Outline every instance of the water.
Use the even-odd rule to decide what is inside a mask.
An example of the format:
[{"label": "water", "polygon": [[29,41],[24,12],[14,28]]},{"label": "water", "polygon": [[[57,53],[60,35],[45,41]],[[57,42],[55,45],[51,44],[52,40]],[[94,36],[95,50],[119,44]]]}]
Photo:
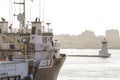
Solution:
[{"label": "water", "polygon": [[[111,53],[111,57],[110,58],[106,58],[92,57],[67,57],[67,58],[61,70],[59,75],[58,80],[120,80],[120,50],[109,50],[109,53]],[[98,51],[100,50],[95,50],[91,49],[93,50],[86,49],[82,50],[76,49],[62,49],[61,51],[62,53],[73,54],[90,54],[88,55],[94,54],[98,54]]]}]

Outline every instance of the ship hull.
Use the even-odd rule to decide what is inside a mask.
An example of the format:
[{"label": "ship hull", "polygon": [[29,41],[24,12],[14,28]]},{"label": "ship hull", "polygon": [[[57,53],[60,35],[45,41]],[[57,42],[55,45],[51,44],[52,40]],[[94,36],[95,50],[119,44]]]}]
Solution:
[{"label": "ship hull", "polygon": [[34,80],[57,80],[58,75],[61,68],[66,58],[66,55],[64,54],[60,54],[61,56],[61,58],[55,58],[53,59],[53,63],[51,67],[42,68],[38,68],[37,72],[36,72]]}]

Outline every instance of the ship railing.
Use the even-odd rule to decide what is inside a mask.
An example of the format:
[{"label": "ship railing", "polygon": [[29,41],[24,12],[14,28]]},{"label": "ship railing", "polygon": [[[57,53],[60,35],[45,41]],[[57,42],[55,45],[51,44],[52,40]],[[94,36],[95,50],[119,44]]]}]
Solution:
[{"label": "ship railing", "polygon": [[8,75],[8,73],[2,73],[1,75],[0,73],[0,78],[3,77],[7,77]]},{"label": "ship railing", "polygon": [[21,76],[19,75],[15,75],[17,76],[8,76],[0,77],[0,80],[21,80]]},{"label": "ship railing", "polygon": [[18,28],[14,28],[12,29],[11,29],[7,32],[12,33],[17,33],[19,29]]},{"label": "ship railing", "polygon": [[44,32],[53,32],[53,29],[46,29],[48,28],[44,29],[43,33]]},{"label": "ship railing", "polygon": [[13,59],[33,59],[35,57],[32,55],[26,55],[18,54],[14,54],[13,57]]},{"label": "ship railing", "polygon": [[[22,31],[18,28],[14,28],[8,31],[10,33],[18,33]],[[30,33],[31,31],[31,29],[25,29],[24,32]]]}]

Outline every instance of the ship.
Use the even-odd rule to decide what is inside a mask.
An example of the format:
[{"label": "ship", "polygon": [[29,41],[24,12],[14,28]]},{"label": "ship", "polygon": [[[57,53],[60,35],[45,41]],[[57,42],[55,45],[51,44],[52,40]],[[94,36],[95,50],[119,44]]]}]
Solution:
[{"label": "ship", "polygon": [[29,29],[28,30],[27,25],[25,19],[26,18],[25,13],[25,0],[22,0],[22,2],[14,2],[14,4],[18,4],[23,5],[23,13],[20,13],[16,15],[14,13],[14,16],[16,16],[18,21],[19,21],[19,29],[15,30],[13,30],[12,24],[8,24],[10,23],[4,18],[1,18],[0,25],[0,80],[57,80],[57,78],[61,68],[63,65],[66,58],[66,54],[62,53],[60,53],[60,43],[56,40],[54,40],[53,31],[50,27],[49,29],[49,27],[51,23],[46,23],[47,29],[46,31],[44,25],[42,25],[42,21],[40,21],[40,18],[35,18],[35,20],[30,22],[31,24],[31,28]]}]

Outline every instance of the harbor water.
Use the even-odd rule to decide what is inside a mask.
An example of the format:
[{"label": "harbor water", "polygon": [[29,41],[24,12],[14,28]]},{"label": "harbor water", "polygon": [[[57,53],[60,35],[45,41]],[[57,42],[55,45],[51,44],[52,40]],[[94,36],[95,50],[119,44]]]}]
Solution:
[{"label": "harbor water", "polygon": [[[120,80],[120,50],[111,50],[107,51],[111,54],[111,57],[107,58],[93,57],[67,57],[67,58],[59,74],[58,79],[59,80]],[[62,54],[63,53],[66,53],[68,56],[68,54],[71,55],[69,54],[76,55],[80,55],[78,54],[83,55],[85,54],[90,55],[94,55],[99,54],[99,50],[97,49],[61,49]]]}]

